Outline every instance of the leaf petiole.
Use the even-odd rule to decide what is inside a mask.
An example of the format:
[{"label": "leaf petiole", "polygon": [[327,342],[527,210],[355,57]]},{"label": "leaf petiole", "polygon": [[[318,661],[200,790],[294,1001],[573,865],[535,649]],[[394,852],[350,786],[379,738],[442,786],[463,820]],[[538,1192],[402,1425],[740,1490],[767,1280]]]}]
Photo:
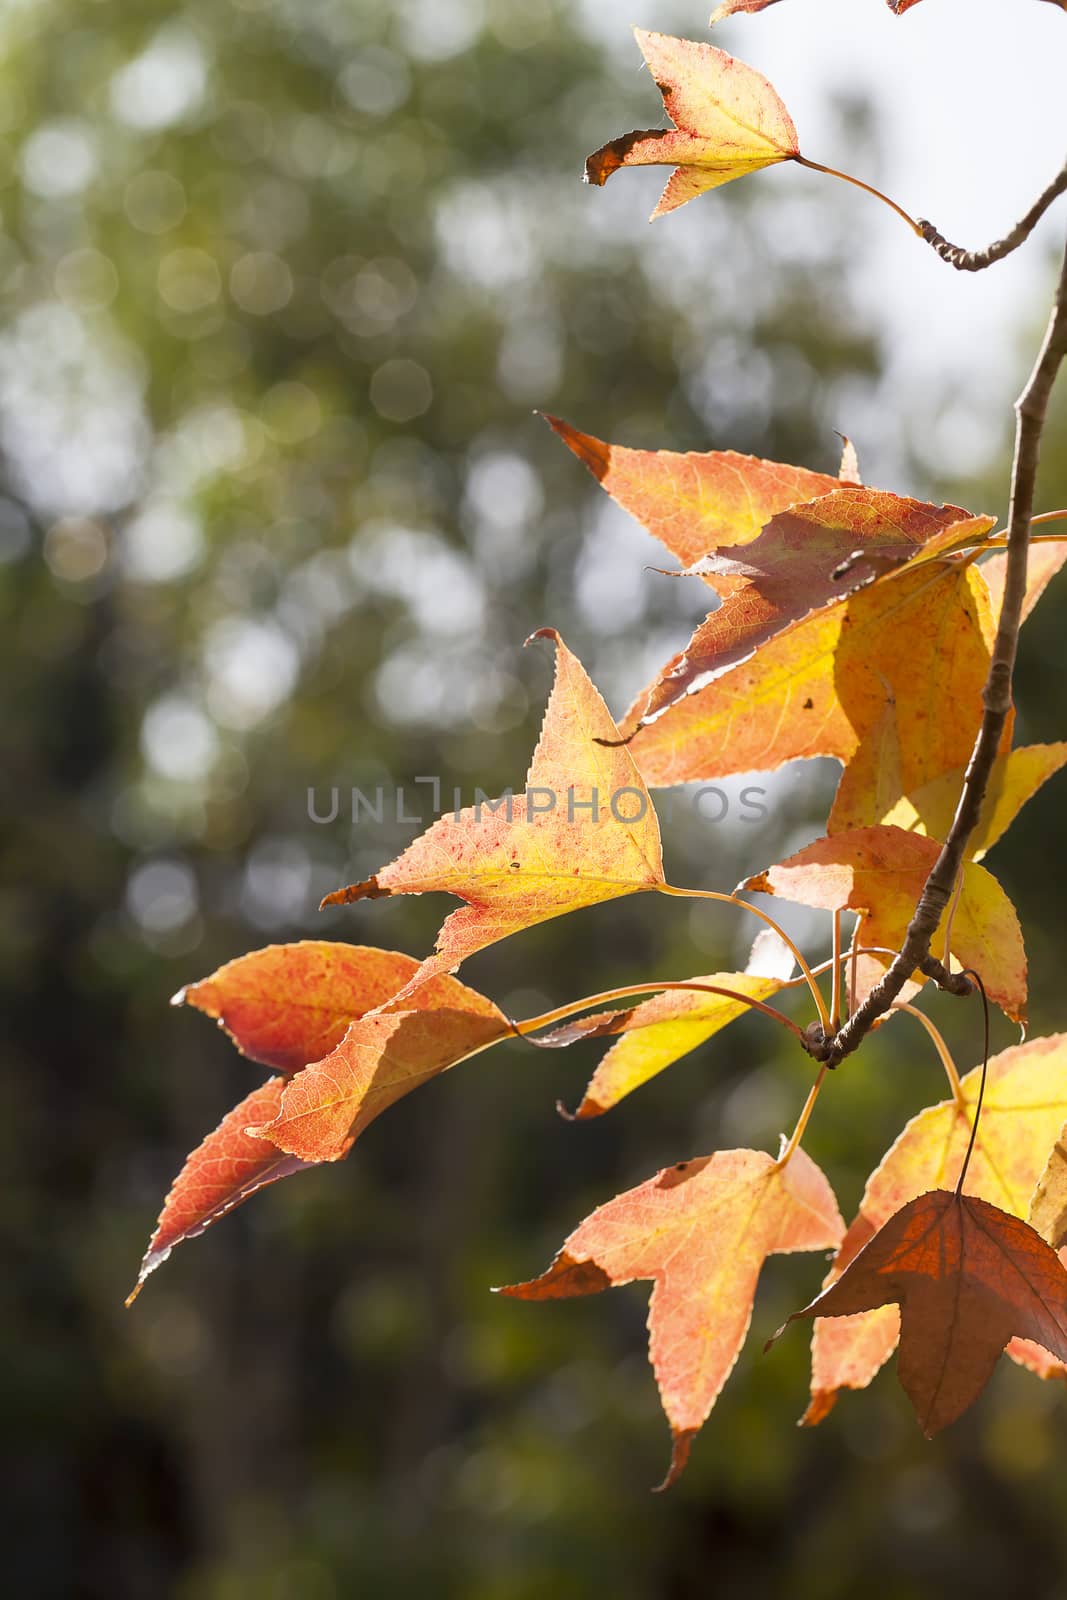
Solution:
[{"label": "leaf petiole", "polygon": [[964,1112],[968,1106],[963,1090],[958,1069],[945,1039],[931,1019],[918,1008],[906,1002],[897,1001],[892,1009],[906,1013],[917,1019],[928,1033],[936,1048],[949,1082],[953,1097],[958,1108]]},{"label": "leaf petiole", "polygon": [[823,996],[815,980],[809,964],[795,943],[769,914],[735,895],[707,890],[689,889],[663,884],[657,886],[659,892],[673,897],[711,900],[733,905],[750,912],[773,930],[791,952],[800,968],[816,1006],[824,1030],[830,1031],[830,1014]]},{"label": "leaf petiole", "polygon": [[799,1147],[805,1132],[817,1099],[829,1068],[825,1064],[821,1067],[813,1084],[792,1135],[775,1164],[776,1169],[780,1170],[786,1166]]},{"label": "leaf petiole", "polygon": [[799,1039],[803,1039],[803,1031],[795,1022],[773,1007],[755,998],[725,987],[697,981],[666,981],[624,986],[573,1002],[525,1021],[512,1023],[513,1033],[524,1038],[597,1006],[644,995],[673,991],[688,991],[718,995],[756,1010],[786,1027]]},{"label": "leaf petiole", "polygon": [[925,235],[919,223],[899,205],[884,193],[871,185],[853,176],[828,166],[810,160],[798,154],[790,158],[800,165],[817,172],[837,178],[862,190],[880,200],[902,219],[918,238],[924,239]]}]

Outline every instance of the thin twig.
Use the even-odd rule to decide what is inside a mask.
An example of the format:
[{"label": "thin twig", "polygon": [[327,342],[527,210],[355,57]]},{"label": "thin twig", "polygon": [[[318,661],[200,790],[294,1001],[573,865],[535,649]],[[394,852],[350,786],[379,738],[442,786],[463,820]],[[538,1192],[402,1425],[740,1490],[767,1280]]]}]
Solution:
[{"label": "thin twig", "polygon": [[1003,238],[980,250],[969,251],[951,243],[926,219],[919,219],[916,226],[919,233],[943,260],[960,271],[975,272],[983,270],[1001,260],[1018,248],[1029,236],[1040,219],[1055,200],[1067,190],[1067,163],[1062,170],[1025,215]]},{"label": "thin twig", "polygon": [[1051,317],[1035,367],[1016,406],[1017,422],[1003,602],[987,680],[983,693],[983,718],[964,781],[954,821],[921,895],[900,952],[885,975],[834,1038],[828,1060],[833,1066],[856,1049],[876,1020],[888,1010],[916,969],[929,962],[931,942],[950,898],[972,834],[980,818],[982,804],[1012,706],[1012,683],[1026,589],[1030,531],[1041,440],[1055,378],[1067,353],[1067,256],[1065,252]]}]

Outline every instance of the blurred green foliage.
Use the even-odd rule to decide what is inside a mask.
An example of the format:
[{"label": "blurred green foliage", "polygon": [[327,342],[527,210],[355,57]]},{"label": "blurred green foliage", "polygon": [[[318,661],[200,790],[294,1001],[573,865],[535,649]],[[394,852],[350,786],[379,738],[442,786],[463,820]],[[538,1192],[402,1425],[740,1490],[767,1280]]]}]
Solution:
[{"label": "blurred green foliage", "polygon": [[[1064,1414],[1059,1394],[1009,1371],[974,1417],[929,1447],[887,1378],[811,1436],[791,1428],[805,1401],[805,1341],[796,1335],[762,1362],[758,1342],[812,1288],[817,1262],[774,1261],[757,1304],[755,1336],[676,1493],[650,1501],[668,1446],[644,1355],[642,1290],[546,1309],[490,1300],[486,1287],[536,1272],[585,1210],[664,1163],[727,1143],[766,1144],[796,1115],[805,1068],[750,1020],[590,1128],[563,1125],[553,1101],[576,1099],[597,1048],[560,1059],[509,1045],[432,1086],[372,1129],[349,1162],[272,1190],[174,1257],[127,1316],[121,1308],[162,1195],[185,1153],[254,1080],[219,1035],[166,1003],[179,985],[258,943],[319,933],[425,951],[444,906],[400,901],[319,917],[320,893],[382,864],[416,831],[402,821],[313,823],[338,789],[409,786],[419,774],[490,791],[521,780],[550,678],[545,654],[520,648],[533,627],[557,625],[618,708],[684,635],[701,597],[642,571],[657,547],[605,503],[531,410],[544,406],[603,436],[649,446],[740,448],[833,470],[836,423],[873,391],[879,354],[851,312],[840,214],[807,210],[810,233],[773,237],[774,184],[746,186],[644,235],[642,179],[591,195],[575,183],[585,152],[619,127],[649,120],[649,95],[612,8],[544,0],[188,0],[10,0],[1,9],[0,646],[5,694],[0,976],[5,1016],[3,1377],[7,1587],[21,1597],[327,1600],[356,1594],[490,1600],[755,1594],[915,1596],[948,1592],[1057,1594],[1065,1509],[1054,1479]],[[468,976],[516,1013],[651,974],[678,977],[738,962],[751,932],[717,911],[635,903],[583,913],[477,957]],[[896,1023],[825,1096],[811,1143],[851,1207],[869,1167],[914,1108],[941,1091],[929,1050]],[[766,823],[714,825],[677,806],[667,845],[679,880],[725,887],[817,830],[834,775],[815,767],[770,783]],[[1061,896],[1032,832],[1004,848],[1024,911],[1036,914],[1036,974],[1056,989]],[[1026,733],[1057,736],[1047,682],[1063,661],[1052,601],[1028,641]],[[693,21],[666,2],[643,20],[661,28]],[[968,1062],[976,1031],[951,1014]],[[1056,828],[1056,801],[1041,799],[1041,829]]]}]

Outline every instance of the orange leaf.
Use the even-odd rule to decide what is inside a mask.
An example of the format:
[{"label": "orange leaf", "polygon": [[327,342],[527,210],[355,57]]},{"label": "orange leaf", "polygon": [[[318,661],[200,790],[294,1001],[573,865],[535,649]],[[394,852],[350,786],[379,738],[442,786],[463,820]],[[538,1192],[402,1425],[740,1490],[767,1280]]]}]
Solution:
[{"label": "orange leaf", "polygon": [[709,20],[709,25],[713,25],[717,22],[735,14],[742,13],[752,14],[757,13],[776,3],[778,0],[724,0],[712,14]]},{"label": "orange leaf", "polygon": [[362,1131],[390,1105],[450,1067],[511,1033],[509,1022],[491,1001],[449,976],[438,975],[419,985],[405,999],[406,1010],[392,1010],[392,1003],[353,1022],[334,1051],[301,1072],[286,1086],[273,1120],[254,1130],[280,1149],[309,1162],[334,1161],[345,1157]]},{"label": "orange leaf", "polygon": [[556,677],[541,734],[527,778],[526,793],[441,818],[389,866],[373,878],[326,897],[325,905],[396,894],[448,892],[468,902],[447,918],[438,936],[436,949],[402,991],[404,998],[427,976],[455,968],[472,953],[535,924],[586,906],[659,887],[664,883],[659,826],[647,789],[602,699],[577,660],[553,630],[541,630],[557,644]]},{"label": "orange leaf", "polygon": [[648,697],[641,717],[653,718],[693,690],[751,654],[791,623],[829,605],[839,606],[880,569],[922,564],[923,558],[983,537],[995,525],[992,518],[973,518],[955,506],[936,507],[858,486],[843,486],[807,504],[797,504],[773,517],[754,541],[732,556],[708,555],[687,570],[704,578],[722,597],[722,605],[705,620],[682,652],[668,663]]},{"label": "orange leaf", "polygon": [[[1067,743],[1021,747],[1001,755],[992,768],[979,820],[967,846],[967,859],[978,860],[1004,835],[1029,799],[1067,763]],[[951,826],[963,785],[966,769],[962,767],[938,777],[905,798],[898,799],[880,815],[871,819],[944,841]],[[836,800],[828,829],[830,833],[837,831],[838,805]]]},{"label": "orange leaf", "polygon": [[149,1274],[166,1260],[175,1246],[199,1234],[258,1190],[306,1168],[307,1163],[280,1152],[275,1145],[246,1132],[248,1125],[277,1114],[286,1080],[277,1077],[258,1087],[224,1118],[221,1124],[190,1154],[166,1198],[158,1222],[141,1265],[136,1286],[127,1303],[132,1303]]},{"label": "orange leaf", "polygon": [[[1032,1191],[1067,1111],[1067,1035],[1055,1035],[1006,1050],[990,1060],[984,1104],[965,1186],[966,1192],[995,1203],[1019,1217],[1026,1217]],[[861,1206],[827,1278],[826,1286],[836,1281],[858,1250],[897,1210],[928,1189],[956,1181],[969,1140],[982,1073],[978,1067],[962,1079],[960,1104],[952,1098],[930,1107],[911,1119],[867,1182]],[[900,1331],[897,1312],[892,1308],[815,1323],[812,1342],[812,1403],[803,1421],[819,1422],[831,1408],[841,1388],[865,1388],[892,1353]],[[1007,1349],[1012,1358],[1037,1371],[1021,1342],[1013,1340]],[[1045,1359],[1042,1376],[1063,1376],[1060,1366]]]},{"label": "orange leaf", "polygon": [[[529,1041],[543,1048],[563,1048],[581,1040],[624,1035],[602,1058],[574,1115],[577,1120],[602,1115],[629,1094],[751,1009],[742,1001],[708,992],[668,990],[627,1009],[599,1013],[565,1025]],[[783,988],[783,979],[733,972],[694,978],[691,982],[720,986],[757,1000],[765,1000]]]},{"label": "orange leaf", "polygon": [[219,1022],[243,1054],[288,1076],[333,1050],[353,1020],[392,998],[418,969],[418,962],[407,955],[368,947],[318,941],[303,941],[293,944],[269,946],[233,960],[207,978],[178,992],[173,1003],[188,1003]]},{"label": "orange leaf", "polygon": [[711,550],[750,544],[777,512],[836,490],[841,485],[832,476],[733,452],[684,453],[630,449],[584,434],[559,418],[546,416],[550,426],[616,502],[629,512],[687,568]]},{"label": "orange leaf", "polygon": [[[744,888],[785,898],[817,909],[865,912],[864,941],[879,947],[899,950],[921,892],[940,851],[938,841],[894,827],[860,828],[816,841],[784,862],[745,881]],[[971,861],[964,865],[961,891],[952,921],[951,948],[961,966],[979,971],[990,997],[1016,1021],[1025,1020],[1027,972],[1022,936],[1013,906],[990,873]],[[932,943],[934,949],[941,949],[947,912]]]},{"label": "orange leaf", "polygon": [[685,1466],[692,1439],[702,1426],[735,1363],[749,1327],[753,1300],[762,1264],[769,1255],[836,1245],[844,1229],[828,1180],[801,1149],[781,1168],[764,1152],[737,1149],[678,1164],[598,1209],[570,1235],[550,1268],[541,1278],[500,1291],[516,1298],[536,1300],[584,1295],[636,1280],[654,1282],[649,1314],[650,1356],[673,1439],[672,1463],[663,1487],[675,1481]]},{"label": "orange leaf", "polygon": [[[1027,620],[1053,578],[1058,575],[1067,559],[1067,543],[1056,542],[1032,545],[1028,554],[1027,584],[1021,620]],[[1007,553],[998,551],[983,562],[980,569],[988,589],[993,617],[999,619],[1003,598],[1007,567]]]},{"label": "orange leaf", "polygon": [[778,95],[762,75],[714,47],[635,28],[636,39],[661,92],[674,129],[637,131],[617,138],[590,156],[585,167],[586,182],[601,186],[620,166],[669,165],[676,168],[653,214],[653,220],[705,192],[751,172],[798,156],[796,128]]},{"label": "orange leaf", "polygon": [[[996,519],[972,516],[957,506],[936,506],[754,458],[721,453],[679,455],[622,449],[581,433],[557,419],[548,418],[554,429],[609,493],[683,561],[688,575],[700,576],[721,596],[722,604],[698,629],[686,649],[669,663],[645,698],[640,716],[651,719],[692,691],[695,684],[745,659],[788,624],[829,603],[839,604],[873,575],[986,537]],[[847,441],[843,470],[855,474],[856,462]]]},{"label": "orange leaf", "polygon": [[[672,785],[698,779],[708,781],[742,772],[771,771],[792,759],[832,755],[847,766],[880,738],[891,703],[895,713],[903,794],[968,761],[981,715],[981,695],[989,667],[993,623],[986,580],[976,567],[937,563],[903,570],[791,624],[743,660],[642,727],[639,718],[649,693],[642,694],[623,723],[635,759],[649,785]],[[943,704],[954,707],[951,718],[939,715]]]},{"label": "orange leaf", "polygon": [[921,1195],[896,1212],[830,1287],[791,1319],[853,1316],[895,1303],[900,1306],[901,1330],[898,1376],[928,1437],[956,1419],[981,1393],[999,1356],[1014,1336],[1034,1342],[1062,1361],[1067,1361],[1067,1272],[1053,1249],[1026,1223],[979,1198],[938,1189]]}]

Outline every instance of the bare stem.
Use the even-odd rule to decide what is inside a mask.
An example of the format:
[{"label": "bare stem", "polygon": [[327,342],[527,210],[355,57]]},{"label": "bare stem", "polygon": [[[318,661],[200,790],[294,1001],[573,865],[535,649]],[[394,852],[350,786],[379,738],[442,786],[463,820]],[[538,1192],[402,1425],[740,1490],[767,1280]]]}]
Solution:
[{"label": "bare stem", "polygon": [[996,263],[1017,249],[1029,236],[1040,219],[1057,198],[1067,190],[1067,163],[1030,209],[1003,238],[980,250],[969,251],[951,243],[926,219],[918,219],[917,231],[942,259],[958,270],[972,272],[980,271]]},{"label": "bare stem", "polygon": [[967,1105],[958,1070],[945,1039],[931,1019],[922,1011],[909,1003],[897,1001],[892,1009],[906,1013],[917,1019],[928,1033],[936,1048],[950,1085],[953,1097],[959,1109],[965,1110]]},{"label": "bare stem", "polygon": [[734,895],[706,890],[680,888],[666,884],[658,886],[659,892],[675,897],[712,900],[736,906],[754,915],[772,929],[791,952],[800,968],[815,1003],[824,1029],[829,1031],[830,1017],[828,1008],[808,963],[797,945],[768,913]]},{"label": "bare stem", "polygon": [[861,911],[858,915],[854,930],[850,954],[849,1007],[849,1018],[855,1012],[858,981],[858,962],[860,954],[864,953],[859,946],[860,936],[866,913]]},{"label": "bare stem", "polygon": [[1041,441],[1054,382],[1067,352],[1067,256],[1065,252],[1053,308],[1037,362],[1016,406],[1017,423],[1007,540],[1007,558],[1003,601],[987,680],[983,693],[983,718],[964,781],[954,821],[921,895],[900,952],[884,977],[834,1038],[828,1060],[833,1066],[856,1049],[875,1021],[893,1004],[913,972],[929,959],[931,942],[949,901],[971,837],[979,819],[985,794],[1012,707],[1012,683],[1026,589],[1030,532]]},{"label": "bare stem", "polygon": [[813,1084],[792,1135],[775,1164],[778,1171],[786,1166],[800,1145],[828,1070],[827,1066],[823,1064]]},{"label": "bare stem", "polygon": [[925,238],[922,224],[884,193],[866,182],[839,170],[810,160],[799,154],[791,158],[800,165],[817,172],[837,178],[862,190],[880,200],[902,219],[918,237]]},{"label": "bare stem", "polygon": [[987,993],[980,975],[970,968],[967,975],[974,979],[980,992],[983,1006],[984,1022],[984,1051],[979,1093],[976,1105],[968,1144],[961,1168],[955,1192],[958,1199],[961,1194],[975,1145],[984,1102],[988,1071],[990,1043],[990,1011]]},{"label": "bare stem", "polygon": [[841,910],[837,909],[833,914],[831,999],[830,1004],[832,1030],[836,1032],[841,1025],[841,1011],[840,1007],[841,991],[841,963],[842,939]]},{"label": "bare stem", "polygon": [[673,991],[688,991],[721,996],[758,1011],[785,1027],[799,1039],[803,1039],[803,1031],[796,1023],[772,1006],[753,997],[726,987],[693,980],[654,982],[620,987],[576,1001],[527,1020],[511,1023],[513,1033],[524,1038],[595,1007],[626,999]]}]

